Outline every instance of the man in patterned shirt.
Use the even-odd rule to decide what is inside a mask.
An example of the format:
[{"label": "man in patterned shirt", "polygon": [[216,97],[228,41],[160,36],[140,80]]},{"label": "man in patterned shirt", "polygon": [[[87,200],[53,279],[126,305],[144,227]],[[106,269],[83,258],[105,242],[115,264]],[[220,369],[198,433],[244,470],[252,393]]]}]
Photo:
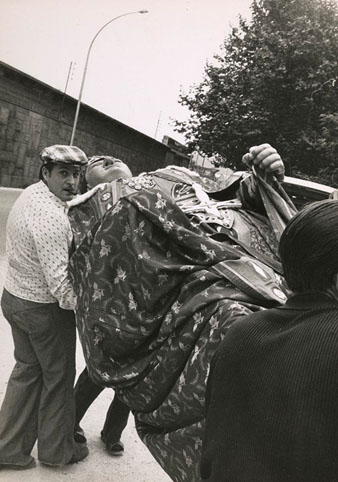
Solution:
[{"label": "man in patterned shirt", "polygon": [[11,326],[15,350],[16,363],[12,372],[0,413],[0,468],[24,469],[34,467],[36,462],[30,453],[37,439],[39,462],[52,466],[59,466],[80,461],[89,454],[85,444],[76,444],[73,439],[74,415],[74,401],[73,386],[75,374],[75,349],[76,331],[73,311],[76,299],[68,273],[69,250],[72,242],[72,234],[69,222],[67,201],[71,200],[77,191],[81,168],[87,164],[87,158],[84,152],[75,146],[54,145],[44,149],[40,155],[42,162],[40,181],[26,188],[14,204],[8,218],[7,228],[6,249],[9,265],[1,302],[3,313]]}]

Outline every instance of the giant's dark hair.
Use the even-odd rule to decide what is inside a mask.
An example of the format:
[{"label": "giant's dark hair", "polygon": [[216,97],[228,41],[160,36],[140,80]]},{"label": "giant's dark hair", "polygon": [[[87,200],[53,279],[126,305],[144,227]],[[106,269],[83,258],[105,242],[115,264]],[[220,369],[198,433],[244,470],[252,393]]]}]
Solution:
[{"label": "giant's dark hair", "polygon": [[286,280],[291,290],[295,292],[318,291],[324,291],[333,286],[335,276],[338,272],[338,200],[324,200],[309,204],[305,207],[290,220],[281,236],[279,250]]}]

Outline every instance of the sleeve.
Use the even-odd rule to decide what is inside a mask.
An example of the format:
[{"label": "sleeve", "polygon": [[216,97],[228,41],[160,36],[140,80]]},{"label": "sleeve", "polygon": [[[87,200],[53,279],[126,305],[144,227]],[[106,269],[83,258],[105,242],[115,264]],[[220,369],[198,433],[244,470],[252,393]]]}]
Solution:
[{"label": "sleeve", "polygon": [[[245,395],[243,390],[241,390],[241,366],[242,353],[240,336],[238,336],[238,326],[241,322],[240,321],[229,329],[224,339],[219,346],[212,360],[207,384],[206,393],[205,429],[202,446],[202,452],[200,460],[200,472],[202,480],[225,480],[221,477],[225,472],[229,454],[229,445],[231,451],[232,435],[232,427],[236,422],[238,412],[235,407],[241,406],[241,401]],[[235,410],[231,410],[231,407],[234,402]],[[227,450],[223,449],[226,445]]]},{"label": "sleeve", "polygon": [[[247,328],[255,320],[257,312],[253,313],[249,313],[238,318],[230,327],[223,340],[219,345],[211,361],[209,374],[207,382],[206,393],[206,415],[210,408],[215,402],[222,404],[227,391],[230,387],[231,383],[237,383],[241,373],[240,368],[242,361],[248,357]],[[225,393],[221,395],[223,388]],[[228,396],[231,396],[229,391]],[[228,382],[225,381],[229,378]]]},{"label": "sleeve", "polygon": [[71,240],[71,228],[66,213],[57,213],[53,216],[49,216],[41,215],[36,217],[33,224],[32,231],[38,258],[48,286],[51,293],[58,301],[61,308],[70,310],[74,310],[76,305],[76,296],[74,292],[68,272],[69,254],[69,247]]},{"label": "sleeve", "polygon": [[251,173],[245,177],[241,182],[237,192],[237,195],[241,201],[244,208],[250,210],[257,212],[261,214],[266,214],[263,202],[261,198],[257,182],[255,176]]},{"label": "sleeve", "polygon": [[85,193],[75,196],[72,200],[67,202],[68,207],[71,208],[79,205],[85,202],[93,196],[96,192],[100,190],[104,190],[104,189],[107,184],[106,183],[102,183],[97,185],[96,186]]},{"label": "sleeve", "polygon": [[[237,191],[237,196],[241,201],[244,208],[253,211],[257,212],[261,214],[266,215],[266,210],[260,192],[256,176],[252,172],[243,178]],[[264,178],[265,182],[271,186],[271,188],[277,192],[281,189],[280,183],[275,175],[270,174]]]}]

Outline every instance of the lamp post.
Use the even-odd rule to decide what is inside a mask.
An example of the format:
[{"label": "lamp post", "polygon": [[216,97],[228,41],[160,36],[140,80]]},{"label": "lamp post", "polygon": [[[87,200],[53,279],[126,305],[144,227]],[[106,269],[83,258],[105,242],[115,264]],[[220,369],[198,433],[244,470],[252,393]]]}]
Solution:
[{"label": "lamp post", "polygon": [[77,104],[71,136],[70,145],[73,145],[75,134],[79,113],[81,102],[84,85],[86,76],[89,58],[93,44],[96,39],[103,29],[116,20],[120,18],[125,16],[139,13],[141,14],[148,13],[148,11],[143,9],[138,11],[129,12],[115,17],[103,25],[98,31],[93,38],[89,46],[88,50],[84,69],[82,77],[81,85],[78,99]]}]

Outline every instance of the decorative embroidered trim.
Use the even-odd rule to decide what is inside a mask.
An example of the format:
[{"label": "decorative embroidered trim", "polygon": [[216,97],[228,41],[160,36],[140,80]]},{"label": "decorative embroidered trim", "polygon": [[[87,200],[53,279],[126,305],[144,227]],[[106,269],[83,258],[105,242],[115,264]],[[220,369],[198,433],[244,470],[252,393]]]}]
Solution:
[{"label": "decorative embroidered trim", "polygon": [[122,183],[127,186],[134,189],[139,190],[146,188],[146,189],[153,188],[154,188],[156,184],[152,177],[153,176],[144,175],[140,175],[142,176],[139,176],[127,179],[121,179]]}]

